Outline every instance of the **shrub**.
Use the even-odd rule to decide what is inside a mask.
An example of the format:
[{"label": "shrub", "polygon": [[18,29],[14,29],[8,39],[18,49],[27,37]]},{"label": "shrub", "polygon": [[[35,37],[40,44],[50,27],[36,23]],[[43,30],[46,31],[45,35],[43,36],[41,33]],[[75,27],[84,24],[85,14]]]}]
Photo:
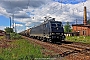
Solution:
[{"label": "shrub", "polygon": [[5,30],[6,33],[12,33],[13,32],[13,28],[6,27]]},{"label": "shrub", "polygon": [[10,33],[11,40],[12,39],[21,39],[21,35],[20,35],[17,33]]}]

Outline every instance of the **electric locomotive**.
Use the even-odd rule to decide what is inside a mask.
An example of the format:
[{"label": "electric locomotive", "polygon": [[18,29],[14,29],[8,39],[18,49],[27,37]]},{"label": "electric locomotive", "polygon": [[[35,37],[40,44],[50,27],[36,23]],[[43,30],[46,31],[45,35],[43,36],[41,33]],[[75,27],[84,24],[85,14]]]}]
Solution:
[{"label": "electric locomotive", "polygon": [[65,40],[64,30],[63,27],[62,22],[58,21],[55,21],[55,18],[48,17],[50,18],[45,17],[45,21],[39,25],[35,27],[31,28],[30,33],[30,37],[44,41],[57,42],[62,42],[60,41]]}]

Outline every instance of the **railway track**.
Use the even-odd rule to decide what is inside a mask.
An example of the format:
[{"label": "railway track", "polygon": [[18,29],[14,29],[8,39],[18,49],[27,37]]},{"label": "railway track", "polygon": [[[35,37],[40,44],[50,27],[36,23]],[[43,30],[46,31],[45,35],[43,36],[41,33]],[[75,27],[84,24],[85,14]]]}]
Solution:
[{"label": "railway track", "polygon": [[[46,54],[52,56],[50,57],[58,57],[56,58],[63,57],[70,58],[74,60],[76,60],[77,57],[77,60],[81,59],[82,60],[86,60],[84,59],[89,60],[90,58],[90,47],[88,46],[77,44],[72,43],[64,44],[59,45],[61,44],[56,44],[45,42],[40,41],[35,39],[28,38],[28,39],[33,41],[34,43],[39,45],[46,49],[47,49],[47,51],[45,51]],[[52,52],[48,52],[49,49],[50,51],[54,51]],[[52,54],[53,55],[51,55],[51,54]],[[75,56],[75,54],[76,54],[76,55]],[[88,57],[88,58],[87,59],[87,57]],[[70,59],[69,58],[69,60],[70,60]]]},{"label": "railway track", "polygon": [[71,54],[78,53],[80,53],[87,56],[90,56],[90,47],[80,45],[76,45],[72,43],[70,44],[63,44],[61,45],[49,43],[51,44],[57,47],[57,48],[54,49],[61,50],[62,52],[56,55],[62,57],[67,56]]},{"label": "railway track", "polygon": [[64,56],[74,53],[79,53],[87,55],[85,56],[90,56],[90,47],[83,46],[70,44],[62,44],[64,45],[59,46],[67,49],[71,49],[70,50],[65,52],[59,55]]}]

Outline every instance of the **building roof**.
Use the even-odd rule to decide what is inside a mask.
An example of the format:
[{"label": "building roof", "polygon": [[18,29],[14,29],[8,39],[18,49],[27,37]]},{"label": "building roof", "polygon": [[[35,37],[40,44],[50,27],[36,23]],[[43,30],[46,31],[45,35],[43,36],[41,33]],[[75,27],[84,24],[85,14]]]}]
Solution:
[{"label": "building roof", "polygon": [[2,30],[0,30],[0,32],[5,32]]},{"label": "building roof", "polygon": [[72,26],[79,26],[86,27],[90,27],[90,24],[85,25],[83,24],[72,24]]}]

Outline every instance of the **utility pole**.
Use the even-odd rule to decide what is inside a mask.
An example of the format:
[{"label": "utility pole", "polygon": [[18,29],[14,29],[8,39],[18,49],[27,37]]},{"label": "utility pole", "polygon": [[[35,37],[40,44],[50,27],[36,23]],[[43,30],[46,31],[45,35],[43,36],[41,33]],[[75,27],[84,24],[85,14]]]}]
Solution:
[{"label": "utility pole", "polygon": [[11,27],[11,17],[9,17],[10,19],[10,29]]},{"label": "utility pole", "polygon": [[14,30],[14,13],[12,17],[13,19],[12,21],[13,25],[13,32]]},{"label": "utility pole", "polygon": [[[76,26],[77,24],[77,18],[76,20]],[[76,27],[76,33],[77,31],[77,25]]]},{"label": "utility pole", "polygon": [[15,31],[17,34],[16,26],[16,22],[15,25]]},{"label": "utility pole", "polygon": [[76,20],[76,25],[77,23],[77,18]]},{"label": "utility pole", "polygon": [[61,10],[62,8],[62,0],[61,1]]}]

